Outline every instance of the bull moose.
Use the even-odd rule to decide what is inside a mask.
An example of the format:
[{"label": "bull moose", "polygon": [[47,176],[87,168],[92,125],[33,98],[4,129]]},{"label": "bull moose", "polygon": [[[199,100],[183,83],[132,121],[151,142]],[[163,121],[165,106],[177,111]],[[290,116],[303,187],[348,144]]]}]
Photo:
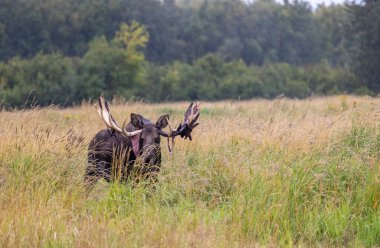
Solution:
[{"label": "bull moose", "polygon": [[[127,181],[134,166],[138,163],[140,166],[140,175],[145,179],[156,181],[161,164],[161,157],[160,136],[168,138],[168,147],[170,151],[169,138],[174,144],[174,138],[178,136],[192,140],[191,131],[198,125],[197,121],[200,114],[200,110],[199,103],[194,104],[190,104],[184,116],[184,120],[176,129],[172,129],[169,120],[169,115],[163,115],[154,123],[141,115],[132,113],[128,124],[124,123],[122,127],[118,125],[110,112],[108,104],[103,97],[98,97],[97,109],[100,116],[108,128],[98,132],[89,143],[88,152],[88,164],[85,173],[85,183],[87,190],[90,190],[99,179],[102,178],[109,182],[112,178],[113,171],[118,167],[119,177],[120,181]],[[169,125],[169,133],[162,130]]]}]

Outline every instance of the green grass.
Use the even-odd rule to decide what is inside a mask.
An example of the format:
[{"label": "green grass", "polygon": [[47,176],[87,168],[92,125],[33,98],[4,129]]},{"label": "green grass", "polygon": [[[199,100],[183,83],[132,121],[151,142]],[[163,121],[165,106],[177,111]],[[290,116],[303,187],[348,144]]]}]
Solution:
[{"label": "green grass", "polygon": [[[369,99],[346,99],[345,117],[341,117],[342,112],[326,114],[326,108],[337,102],[336,97],[305,104],[307,100],[282,104],[267,102],[254,102],[239,103],[235,110],[232,105],[224,108],[223,103],[207,104],[202,124],[194,135],[195,140],[191,142],[177,140],[174,152],[171,157],[164,151],[163,167],[154,189],[145,183],[134,186],[127,184],[99,182],[90,196],[86,199],[83,188],[83,175],[86,164],[86,152],[88,140],[103,127],[93,110],[86,105],[80,108],[65,110],[49,109],[16,113],[0,112],[0,134],[3,138],[0,145],[0,247],[252,247],[256,246],[285,247],[337,247],[341,246],[364,247],[378,247],[380,243],[380,213],[379,209],[380,191],[380,130],[376,110],[369,109]],[[48,121],[46,116],[64,116],[71,111],[78,117],[70,125]],[[169,106],[178,120],[182,104]],[[361,109],[349,107],[352,100],[358,101]],[[149,106],[146,111],[150,113],[161,107]],[[275,118],[259,114],[266,109]],[[247,120],[255,116],[262,116],[255,120]],[[321,124],[313,127],[313,121]],[[316,137],[312,143],[310,137]]]}]

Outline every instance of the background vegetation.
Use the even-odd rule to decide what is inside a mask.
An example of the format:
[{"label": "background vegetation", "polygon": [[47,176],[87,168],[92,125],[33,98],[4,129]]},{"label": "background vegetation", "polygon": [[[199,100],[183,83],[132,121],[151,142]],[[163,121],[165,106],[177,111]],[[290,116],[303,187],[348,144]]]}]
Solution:
[{"label": "background vegetation", "polygon": [[0,5],[0,98],[6,107],[24,106],[26,99],[37,99],[40,105],[57,104],[67,106],[102,95],[112,97],[116,95],[127,98],[136,97],[151,101],[163,101],[196,99],[215,100],[228,98],[241,99],[256,97],[272,98],[282,94],[291,97],[301,98],[316,94],[321,95],[341,93],[376,94],[380,91],[379,75],[380,71],[380,2],[372,0],[356,1],[343,5],[319,6],[313,10],[308,2],[300,0],[278,3],[273,0],[242,1],[238,0],[166,0],[162,1],[154,0],[1,0]]},{"label": "background vegetation", "polygon": [[[84,194],[83,183],[87,144],[94,134],[104,126],[92,105],[85,104],[75,108],[59,109],[55,107],[7,112],[0,112],[0,213],[0,247],[255,247],[259,246],[344,247],[378,247],[380,243],[380,155],[379,99],[342,96],[301,100],[258,100],[246,102],[234,102],[202,103],[201,125],[194,130],[193,141],[177,140],[172,157],[164,148],[162,169],[155,191],[142,184],[134,187],[100,181],[87,199]],[[119,121],[133,111],[153,119],[164,113],[170,113],[174,123],[178,123],[187,103],[149,105],[139,103],[127,104],[112,102],[111,110]],[[164,139],[161,146],[167,147]]]}]

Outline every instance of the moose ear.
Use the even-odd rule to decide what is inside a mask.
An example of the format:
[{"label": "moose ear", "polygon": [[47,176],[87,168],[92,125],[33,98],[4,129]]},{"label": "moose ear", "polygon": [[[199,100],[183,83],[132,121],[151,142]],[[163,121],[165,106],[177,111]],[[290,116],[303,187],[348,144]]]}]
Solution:
[{"label": "moose ear", "polygon": [[163,129],[164,128],[168,125],[169,115],[161,115],[163,116],[159,117],[156,123],[156,127],[159,129]]},{"label": "moose ear", "polygon": [[141,115],[137,114],[131,113],[131,122],[133,126],[139,129],[142,129],[143,127],[143,123],[142,119],[143,117]]}]

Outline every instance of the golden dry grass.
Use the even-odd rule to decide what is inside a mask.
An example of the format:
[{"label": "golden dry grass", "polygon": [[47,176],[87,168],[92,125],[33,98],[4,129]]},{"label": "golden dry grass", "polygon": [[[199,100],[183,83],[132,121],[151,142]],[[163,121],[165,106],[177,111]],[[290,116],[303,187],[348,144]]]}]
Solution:
[{"label": "golden dry grass", "polygon": [[[380,150],[380,98],[338,96],[302,100],[279,99],[275,100],[229,101],[213,103],[201,103],[201,124],[194,132],[192,142],[177,139],[173,155],[169,156],[163,139],[163,162],[158,184],[154,193],[142,185],[133,189],[128,185],[108,184],[101,180],[88,199],[84,197],[83,175],[86,164],[87,145],[96,132],[105,127],[92,105],[86,104],[75,108],[59,109],[54,107],[6,112],[0,112],[0,247],[197,247],[314,246],[380,246],[379,182]],[[132,112],[139,113],[153,120],[165,113],[170,113],[172,123],[179,123],[187,103],[168,103],[162,104],[126,103],[113,101],[111,111],[120,123]]]}]

